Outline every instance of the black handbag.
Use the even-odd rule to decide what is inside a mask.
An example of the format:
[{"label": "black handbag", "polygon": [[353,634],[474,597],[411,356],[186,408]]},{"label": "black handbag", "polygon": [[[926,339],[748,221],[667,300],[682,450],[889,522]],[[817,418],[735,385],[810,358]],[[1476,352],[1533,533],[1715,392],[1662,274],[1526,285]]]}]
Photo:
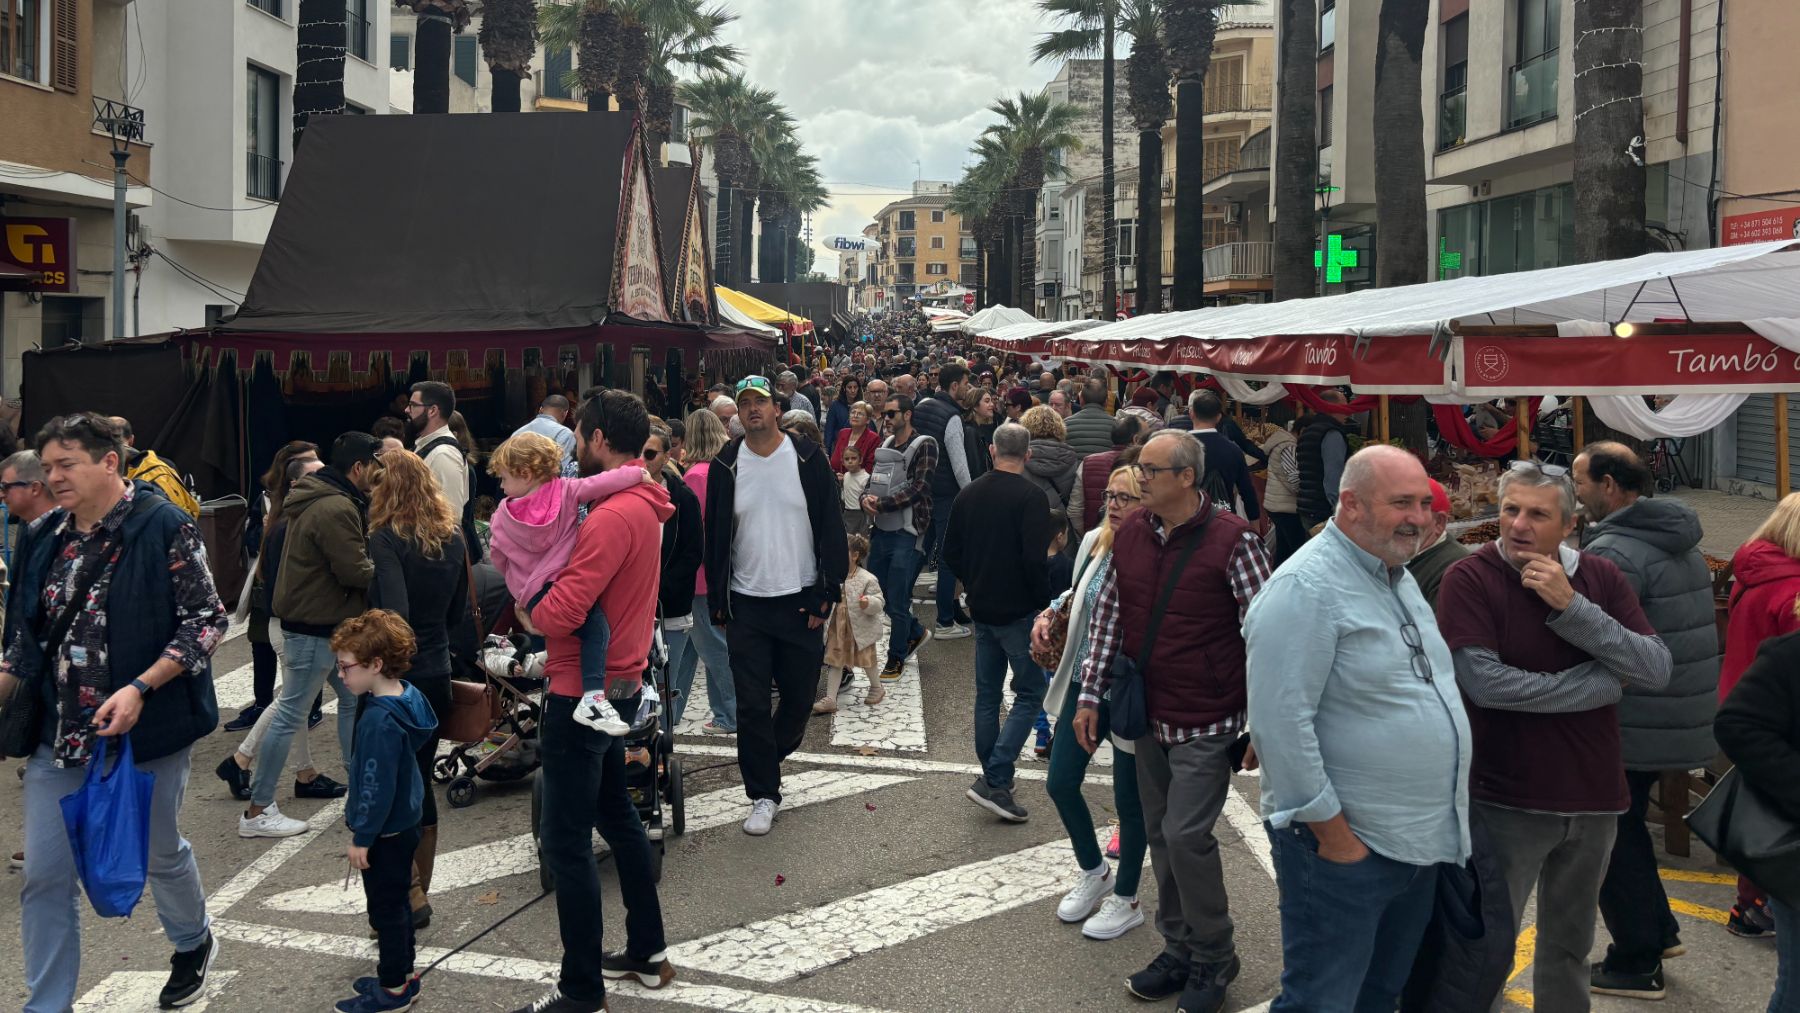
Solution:
[{"label": "black handbag", "polygon": [[20,675],[11,695],[0,709],[0,754],[10,758],[28,758],[40,743],[44,713],[43,699],[39,681],[51,677],[56,654],[72,623],[81,610],[101,574],[108,567],[104,557],[111,550],[110,545],[103,547],[99,557],[101,561],[82,576],[74,591],[40,643],[40,662],[36,671]]},{"label": "black handbag", "polygon": [[1206,517],[1188,538],[1174,564],[1151,613],[1142,643],[1135,659],[1122,653],[1114,658],[1110,691],[1110,723],[1112,732],[1122,738],[1134,740],[1148,735],[1150,731],[1146,690],[1143,678],[1143,669],[1147,664],[1166,609],[1187,562],[1202,540],[1205,528],[1212,518],[1210,507]]},{"label": "black handbag", "polygon": [[1767,893],[1791,906],[1800,906],[1800,827],[1783,809],[1742,779],[1736,766],[1721,778],[1708,795],[1686,818],[1690,829],[1721,858]]}]

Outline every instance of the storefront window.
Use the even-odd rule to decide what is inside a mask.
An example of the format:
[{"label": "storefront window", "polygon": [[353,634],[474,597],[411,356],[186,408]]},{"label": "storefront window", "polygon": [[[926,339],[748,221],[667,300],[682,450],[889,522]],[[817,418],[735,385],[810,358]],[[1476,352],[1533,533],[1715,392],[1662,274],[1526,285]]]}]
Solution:
[{"label": "storefront window", "polygon": [[1436,276],[1443,278],[1502,274],[1566,265],[1574,262],[1574,226],[1572,208],[1572,184],[1564,184],[1439,211],[1439,249],[1435,252]]}]

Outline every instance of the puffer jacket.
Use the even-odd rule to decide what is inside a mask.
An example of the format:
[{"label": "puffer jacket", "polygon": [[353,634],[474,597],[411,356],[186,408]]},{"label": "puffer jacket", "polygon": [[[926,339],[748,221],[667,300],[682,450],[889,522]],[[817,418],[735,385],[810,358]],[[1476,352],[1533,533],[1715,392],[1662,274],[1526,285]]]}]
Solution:
[{"label": "puffer jacket", "polygon": [[1766,540],[1755,540],[1742,545],[1734,555],[1732,563],[1733,577],[1725,651],[1719,679],[1719,700],[1725,700],[1765,640],[1800,630],[1800,617],[1795,614],[1800,604],[1800,560],[1790,556],[1778,545]]},{"label": "puffer jacket", "polygon": [[1111,434],[1114,419],[1098,406],[1085,406],[1065,420],[1068,444],[1081,455],[1100,453],[1113,449]]},{"label": "puffer jacket", "polygon": [[1025,476],[1046,492],[1049,508],[1066,509],[1069,504],[1082,456],[1066,442],[1047,439],[1032,438],[1029,444],[1029,456],[1025,465]]},{"label": "puffer jacket", "polygon": [[1703,529],[1695,512],[1680,500],[1643,498],[1584,529],[1581,548],[1615,563],[1635,591],[1648,621],[1670,650],[1674,668],[1666,689],[1650,693],[1628,686],[1619,707],[1624,766],[1631,770],[1689,769],[1707,764],[1717,752],[1711,732],[1716,709],[1720,664],[1710,572],[1698,547]]},{"label": "puffer jacket", "polygon": [[1294,436],[1284,428],[1276,428],[1261,447],[1269,464],[1262,505],[1269,513],[1297,513],[1298,475],[1297,442]]}]

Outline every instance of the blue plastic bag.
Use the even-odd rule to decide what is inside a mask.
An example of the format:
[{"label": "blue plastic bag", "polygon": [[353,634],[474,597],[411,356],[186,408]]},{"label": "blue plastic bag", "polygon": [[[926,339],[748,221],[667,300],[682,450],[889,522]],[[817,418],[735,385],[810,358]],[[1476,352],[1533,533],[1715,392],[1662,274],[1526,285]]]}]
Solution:
[{"label": "blue plastic bag", "polygon": [[146,886],[151,809],[155,775],[135,768],[129,735],[116,738],[121,745],[118,760],[109,774],[105,770],[109,737],[99,737],[82,787],[59,800],[78,876],[96,912],[103,917],[128,917]]}]

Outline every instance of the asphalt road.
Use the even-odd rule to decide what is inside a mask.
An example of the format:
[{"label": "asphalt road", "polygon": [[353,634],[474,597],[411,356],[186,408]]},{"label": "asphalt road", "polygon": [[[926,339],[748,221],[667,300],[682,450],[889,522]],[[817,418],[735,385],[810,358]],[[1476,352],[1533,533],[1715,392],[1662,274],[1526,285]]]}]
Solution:
[{"label": "asphalt road", "polygon": [[[660,993],[627,986],[612,993],[613,1011],[710,1009],[799,1013],[855,1013],[1133,1008],[1121,981],[1161,949],[1151,923],[1104,944],[1087,940],[1053,913],[1075,870],[1062,828],[1043,790],[1043,763],[1022,762],[1017,797],[1032,813],[1026,825],[1003,824],[963,798],[976,769],[972,743],[973,641],[928,644],[901,690],[874,709],[861,704],[861,679],[835,718],[814,718],[802,751],[785,766],[787,804],[769,837],[751,839],[739,830],[745,807],[730,740],[683,733],[678,750],[688,765],[688,834],[670,839],[661,896],[679,978]],[[205,999],[189,1009],[219,1011],[326,1010],[374,965],[358,886],[343,890],[347,839],[339,805],[278,799],[285,812],[312,820],[314,832],[281,842],[236,837],[237,804],[211,771],[239,739],[220,731],[198,745],[181,826],[197,852],[223,948]],[[420,938],[421,966],[468,944],[425,978],[421,1011],[512,1011],[542,992],[560,960],[553,899],[513,914],[540,894],[529,848],[529,782],[480,785],[472,807],[452,810],[443,800],[435,923]],[[1772,943],[1731,938],[1719,925],[1734,896],[1720,868],[1699,852],[1691,859],[1666,859],[1690,955],[1669,962],[1666,1010],[1747,1012],[1764,1007],[1775,975]],[[1220,835],[1243,969],[1226,1008],[1259,1009],[1277,993],[1280,962],[1276,893],[1255,811],[1257,780],[1240,776]],[[147,896],[129,921],[85,920],[80,1010],[125,1013],[154,1009],[169,955]],[[240,637],[219,651],[222,712],[248,701],[249,647]],[[0,1003],[17,1008],[26,995],[16,946],[0,946]],[[623,942],[623,917],[611,864],[601,865],[608,946]],[[1095,764],[1086,791],[1098,824],[1112,816],[1109,765]],[[0,841],[16,841],[21,816],[17,781],[8,777],[0,797]],[[314,756],[334,776],[343,772],[329,720],[313,733]],[[1509,1009],[1529,1008],[1529,954],[1523,945]],[[0,891],[0,924],[18,924],[18,873]],[[1633,1010],[1629,1000],[1596,998],[1597,1011]],[[1142,892],[1147,914],[1155,903],[1147,867]],[[687,730],[705,718],[703,703],[688,712]]]}]

